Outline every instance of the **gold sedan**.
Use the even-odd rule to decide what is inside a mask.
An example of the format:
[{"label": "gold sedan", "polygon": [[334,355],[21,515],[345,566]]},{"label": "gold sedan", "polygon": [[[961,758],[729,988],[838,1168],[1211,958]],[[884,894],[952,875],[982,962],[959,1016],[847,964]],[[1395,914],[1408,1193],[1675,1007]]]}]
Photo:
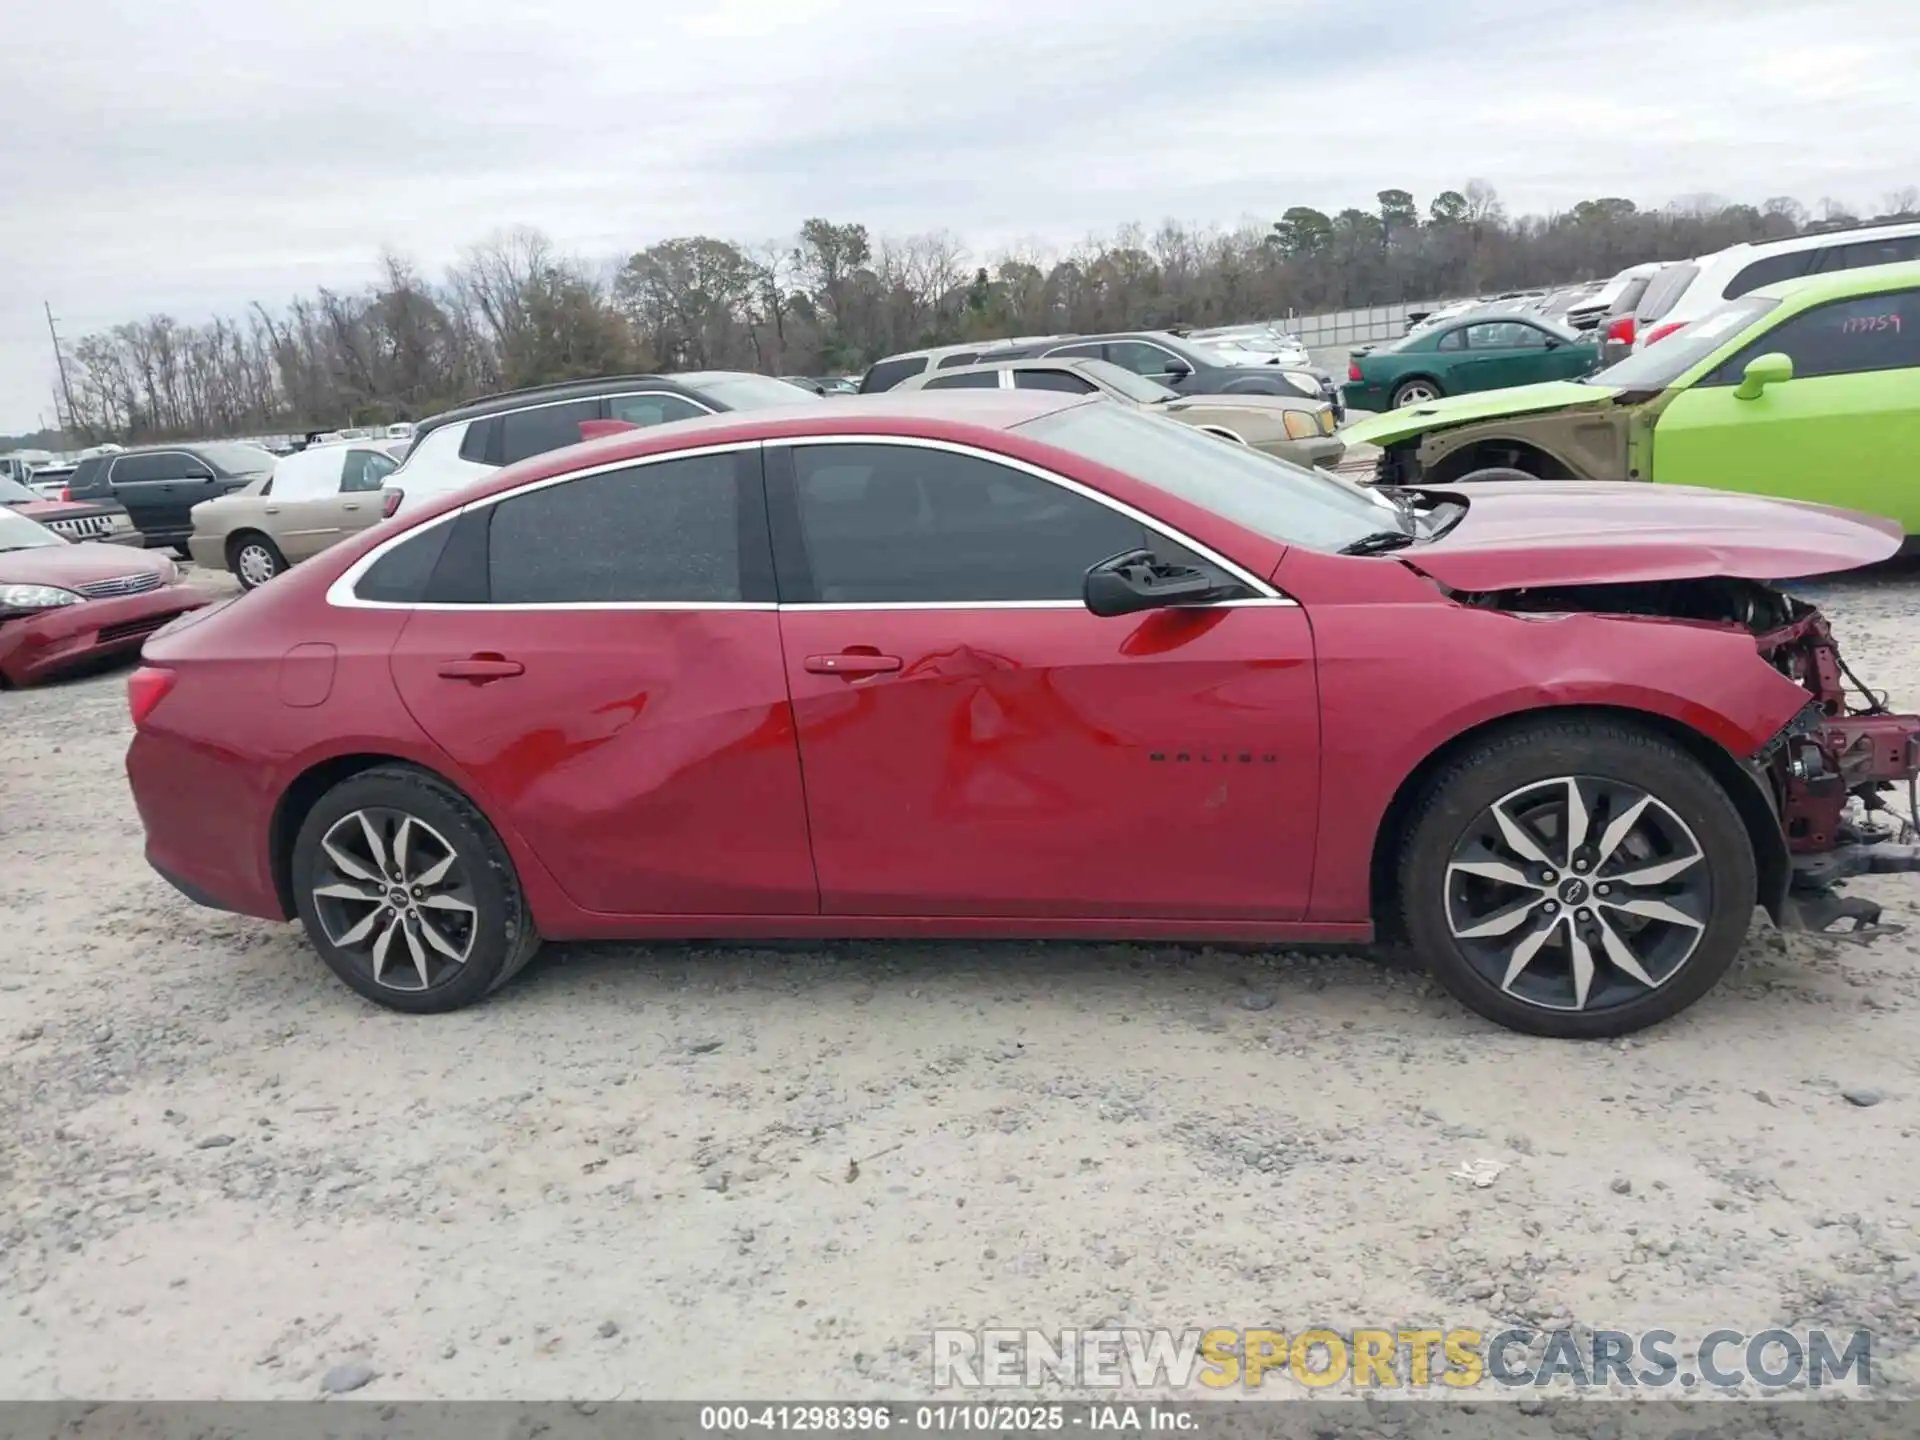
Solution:
[{"label": "gold sedan", "polygon": [[299,562],[390,515],[400,494],[382,487],[397,466],[394,442],[369,440],[315,445],[280,460],[271,474],[236,492],[193,506],[189,551],[196,564],[214,569],[228,569],[250,590]]},{"label": "gold sedan", "polygon": [[1158,383],[1101,359],[1063,357],[1050,359],[1020,359],[927,371],[900,384],[900,390],[1035,389],[1082,395],[1097,394],[1187,424],[1301,466],[1334,468],[1345,454],[1345,442],[1336,435],[1333,407],[1324,401],[1283,396],[1242,394],[1184,396]]}]

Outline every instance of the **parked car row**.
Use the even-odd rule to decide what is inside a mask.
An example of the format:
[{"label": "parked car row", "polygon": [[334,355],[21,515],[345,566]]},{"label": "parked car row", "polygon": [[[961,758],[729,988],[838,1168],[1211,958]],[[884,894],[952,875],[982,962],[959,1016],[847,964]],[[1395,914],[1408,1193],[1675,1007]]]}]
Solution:
[{"label": "parked car row", "polygon": [[1032,389],[1087,396],[1098,395],[1193,426],[1232,443],[1243,444],[1303,467],[1333,467],[1345,455],[1345,443],[1335,435],[1336,423],[1330,404],[1288,396],[1241,394],[1185,396],[1157,382],[1101,359],[1067,357],[1054,359],[1006,360],[922,373],[896,387],[903,391],[926,390]]},{"label": "parked car row", "polygon": [[1339,386],[1326,371],[1257,361],[1248,364],[1249,352],[1229,356],[1193,338],[1161,330],[1091,335],[1025,336],[979,344],[936,347],[887,357],[870,366],[861,379],[860,393],[880,393],[929,371],[1022,358],[1099,358],[1186,395],[1265,394],[1325,401],[1342,420],[1345,406]]}]

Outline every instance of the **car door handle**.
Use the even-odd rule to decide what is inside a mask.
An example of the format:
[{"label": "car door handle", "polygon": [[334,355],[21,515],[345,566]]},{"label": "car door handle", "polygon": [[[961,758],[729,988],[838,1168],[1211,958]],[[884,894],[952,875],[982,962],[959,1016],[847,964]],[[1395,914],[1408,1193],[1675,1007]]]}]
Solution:
[{"label": "car door handle", "polygon": [[360,507],[359,502],[342,502],[342,509],[348,511],[357,511]]},{"label": "car door handle", "polygon": [[869,651],[844,651],[837,654],[808,656],[803,664],[809,673],[856,677],[900,671],[903,663],[900,657]]},{"label": "car door handle", "polygon": [[485,684],[495,680],[520,676],[524,673],[524,664],[496,655],[476,655],[471,657],[444,661],[438,666],[437,673],[441,678],[470,681],[476,684]]},{"label": "car door handle", "polygon": [[263,513],[269,515],[275,515],[280,513],[280,507],[270,505],[263,508]]}]

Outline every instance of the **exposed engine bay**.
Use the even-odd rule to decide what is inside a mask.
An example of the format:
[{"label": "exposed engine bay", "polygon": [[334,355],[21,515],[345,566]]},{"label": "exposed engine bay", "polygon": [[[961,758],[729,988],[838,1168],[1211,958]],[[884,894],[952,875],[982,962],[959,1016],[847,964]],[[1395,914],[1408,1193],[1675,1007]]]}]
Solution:
[{"label": "exposed engine bay", "polygon": [[[1881,907],[1863,899],[1836,895],[1833,888],[1854,875],[1920,870],[1920,785],[1920,716],[1896,714],[1849,669],[1820,611],[1773,586],[1746,579],[1718,576],[1660,582],[1605,584],[1452,594],[1459,603],[1515,612],[1616,614],[1742,627],[1752,633],[1760,655],[1808,693],[1808,704],[1749,763],[1768,790],[1785,837],[1790,860],[1790,887],[1780,918],[1782,926],[1827,932],[1850,920],[1843,933],[1862,936],[1893,928],[1880,923]],[[1890,794],[1904,803],[1904,813],[1889,801]]]}]

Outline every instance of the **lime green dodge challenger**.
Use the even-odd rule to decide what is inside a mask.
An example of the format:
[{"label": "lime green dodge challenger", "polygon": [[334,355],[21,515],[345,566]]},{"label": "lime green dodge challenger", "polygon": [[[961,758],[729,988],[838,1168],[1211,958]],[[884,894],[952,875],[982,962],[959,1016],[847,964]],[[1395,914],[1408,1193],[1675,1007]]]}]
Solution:
[{"label": "lime green dodge challenger", "polygon": [[1383,446],[1376,477],[1382,484],[1425,485],[1517,478],[1632,480],[1715,488],[1844,506],[1886,516],[1920,536],[1920,264],[1911,262],[1810,277],[1753,291],[1585,379],[1519,387],[1411,405],[1356,422],[1342,433],[1349,443]]}]

